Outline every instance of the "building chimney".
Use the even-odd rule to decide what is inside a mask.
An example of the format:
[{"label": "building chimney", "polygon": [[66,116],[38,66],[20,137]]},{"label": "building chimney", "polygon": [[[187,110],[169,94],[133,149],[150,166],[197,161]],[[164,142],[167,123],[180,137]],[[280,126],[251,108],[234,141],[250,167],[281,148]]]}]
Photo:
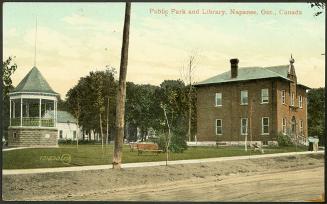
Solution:
[{"label": "building chimney", "polygon": [[238,75],[238,66],[239,60],[236,58],[232,59],[230,59],[231,67],[231,78],[236,78]]}]

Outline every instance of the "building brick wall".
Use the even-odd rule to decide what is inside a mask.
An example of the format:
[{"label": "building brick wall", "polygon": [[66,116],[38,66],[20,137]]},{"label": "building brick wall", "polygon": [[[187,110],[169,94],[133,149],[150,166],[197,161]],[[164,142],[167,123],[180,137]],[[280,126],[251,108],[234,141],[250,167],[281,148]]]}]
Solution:
[{"label": "building brick wall", "polygon": [[[295,117],[297,124],[296,128],[298,133],[300,132],[300,126],[299,124],[301,119],[303,122],[303,127],[304,137],[308,137],[307,116],[307,98],[306,89],[300,86],[296,85],[296,83],[291,83],[282,81],[278,81],[277,84],[277,113],[278,111],[277,120],[277,128],[278,132],[282,132],[282,118],[286,118],[286,125],[287,129],[291,129],[291,121],[293,116]],[[291,93],[293,92],[295,93],[295,97],[294,104],[296,108],[292,108],[290,107],[291,103]],[[282,105],[282,90],[286,90],[286,103]],[[302,108],[299,108],[299,96],[301,95],[303,99],[303,103]]]},{"label": "building brick wall", "polygon": [[[241,134],[241,118],[248,118],[249,124],[251,123],[251,127],[248,127],[247,141],[251,141],[251,130],[252,132],[252,141],[276,141],[276,136],[282,129],[282,118],[286,116],[289,125],[292,117],[295,116],[297,121],[303,120],[305,137],[307,134],[307,127],[306,104],[307,103],[306,90],[295,83],[275,78],[262,79],[240,82],[223,83],[214,85],[198,86],[197,91],[197,137],[198,141],[244,141],[245,136]],[[298,106],[298,95],[303,95],[303,108],[294,110],[289,107],[290,103],[290,92],[294,91],[296,96],[294,105]],[[269,135],[262,135],[262,125],[261,123],[262,117],[269,117]],[[269,104],[261,104],[261,90],[266,88],[269,90]],[[216,119],[222,119],[223,123],[223,135],[216,135],[215,128]],[[248,105],[241,105],[241,90],[248,90]],[[215,93],[222,93],[222,106],[215,107]],[[286,89],[286,103],[284,106],[281,101],[281,90]],[[250,102],[252,102],[252,122],[249,121]],[[299,132],[299,124],[297,128]]]},{"label": "building brick wall", "polygon": [[58,146],[57,133],[58,130],[53,128],[49,129],[43,128],[29,128],[23,127],[21,128],[9,128],[8,133],[8,146],[11,147],[32,147],[30,146],[36,147],[41,146],[39,147],[50,146]]}]

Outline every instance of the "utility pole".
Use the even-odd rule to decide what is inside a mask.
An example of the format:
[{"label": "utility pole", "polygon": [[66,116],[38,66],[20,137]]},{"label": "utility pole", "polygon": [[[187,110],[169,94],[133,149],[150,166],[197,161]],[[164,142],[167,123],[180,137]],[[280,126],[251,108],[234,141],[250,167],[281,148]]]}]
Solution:
[{"label": "utility pole", "polygon": [[121,53],[121,61],[120,66],[119,83],[116,102],[116,133],[114,144],[113,163],[113,169],[121,169],[122,156],[125,124],[124,123],[125,106],[126,90],[126,79],[128,59],[129,34],[130,22],[131,6],[131,2],[127,1],[125,9],[125,16],[123,32],[123,39]]}]

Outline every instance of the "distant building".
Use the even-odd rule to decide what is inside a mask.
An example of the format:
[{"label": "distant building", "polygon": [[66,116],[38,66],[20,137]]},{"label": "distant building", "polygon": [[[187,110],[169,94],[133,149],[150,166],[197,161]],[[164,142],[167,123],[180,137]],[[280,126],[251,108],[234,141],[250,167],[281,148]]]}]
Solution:
[{"label": "distant building", "polygon": [[294,59],[291,57],[289,65],[276,66],[270,67],[256,67],[238,68],[239,59],[231,59],[231,70],[227,72],[223,73],[196,84],[197,92],[197,139],[198,143],[202,142],[215,144],[216,142],[226,144],[244,144],[245,140],[254,142],[265,145],[269,144],[276,144],[277,134],[282,134],[289,135],[292,139],[296,138],[299,143],[305,144],[308,136],[307,117],[307,96],[306,92],[309,87],[298,84],[294,66]]},{"label": "distant building", "polygon": [[[27,75],[22,80],[13,91],[9,93],[10,103],[10,125],[8,129],[8,146],[14,147],[17,146],[58,146],[57,137],[56,117],[57,113],[57,97],[58,95],[50,86],[37,68],[33,67]],[[49,111],[55,112],[52,116],[44,115]]]},{"label": "distant building", "polygon": [[[81,137],[81,133],[80,129],[77,124],[77,120],[73,115],[68,112],[64,111],[57,111],[57,122],[56,126],[58,130],[57,139],[60,140],[76,140],[77,136],[79,139],[83,139]],[[54,112],[52,110],[45,114],[49,117],[52,117]]]}]

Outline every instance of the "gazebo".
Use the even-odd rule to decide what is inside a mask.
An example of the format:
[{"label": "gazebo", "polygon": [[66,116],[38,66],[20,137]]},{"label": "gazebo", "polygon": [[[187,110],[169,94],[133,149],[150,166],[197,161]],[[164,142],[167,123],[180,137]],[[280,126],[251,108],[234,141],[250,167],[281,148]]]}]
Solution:
[{"label": "gazebo", "polygon": [[[58,146],[56,121],[57,115],[57,97],[58,95],[50,86],[37,68],[33,67],[30,71],[17,86],[14,90],[9,93],[10,101],[10,124],[8,132],[8,146],[14,147],[29,146]],[[51,110],[54,114],[48,114]]]}]

